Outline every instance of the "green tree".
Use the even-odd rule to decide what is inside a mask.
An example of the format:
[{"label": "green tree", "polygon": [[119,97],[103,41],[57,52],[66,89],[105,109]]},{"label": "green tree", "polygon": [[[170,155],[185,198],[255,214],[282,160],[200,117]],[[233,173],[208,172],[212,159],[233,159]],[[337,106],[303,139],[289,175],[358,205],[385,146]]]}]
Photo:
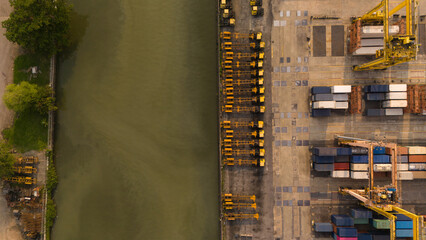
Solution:
[{"label": "green tree", "polygon": [[53,90],[50,86],[46,86],[44,87],[40,87],[39,89],[39,93],[35,103],[35,105],[38,111],[43,114],[43,113],[47,113],[50,111],[56,111],[57,109],[57,107],[55,105],[55,99],[56,98],[52,97]]},{"label": "green tree", "polygon": [[70,15],[72,7],[67,0],[9,0],[14,10],[10,15],[9,19],[2,22],[2,26],[6,29],[5,35],[8,40],[16,43],[29,51],[51,55],[61,51],[65,47],[69,44],[69,29]]},{"label": "green tree", "polygon": [[36,102],[39,97],[39,88],[36,84],[32,84],[24,81],[19,84],[11,84],[7,86],[4,94],[3,99],[5,103],[8,108],[17,112],[21,112],[29,108]]},{"label": "green tree", "polygon": [[13,167],[15,160],[14,156],[11,153],[11,149],[10,147],[5,141],[1,140],[0,143],[0,178],[11,176],[13,173]]}]

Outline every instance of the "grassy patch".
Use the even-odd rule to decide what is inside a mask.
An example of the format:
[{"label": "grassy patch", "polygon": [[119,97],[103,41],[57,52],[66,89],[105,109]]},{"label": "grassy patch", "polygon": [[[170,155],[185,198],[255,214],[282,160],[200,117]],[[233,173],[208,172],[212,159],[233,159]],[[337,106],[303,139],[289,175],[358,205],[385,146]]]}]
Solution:
[{"label": "grassy patch", "polygon": [[23,112],[16,115],[15,118],[14,123],[12,127],[3,131],[4,136],[18,151],[25,152],[31,150],[41,150],[47,147],[47,115],[41,115],[38,111],[29,109],[29,110]]},{"label": "grassy patch", "polygon": [[[33,83],[43,86],[49,84],[49,77],[50,59],[42,55],[36,54],[26,54],[18,56],[15,60],[14,65],[14,83],[17,84],[23,81],[27,81]],[[39,67],[38,68],[38,73],[34,75],[31,74],[31,67],[35,66]]]}]

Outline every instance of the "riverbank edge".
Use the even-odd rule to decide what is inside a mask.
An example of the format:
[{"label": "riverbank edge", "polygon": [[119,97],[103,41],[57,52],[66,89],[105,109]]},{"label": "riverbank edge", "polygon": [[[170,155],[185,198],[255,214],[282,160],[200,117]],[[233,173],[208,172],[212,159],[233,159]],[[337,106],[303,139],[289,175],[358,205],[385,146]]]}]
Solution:
[{"label": "riverbank edge", "polygon": [[[44,192],[43,204],[42,215],[43,216],[42,223],[42,239],[47,240],[47,232],[52,230],[46,227],[46,216],[47,202],[49,197],[48,195],[47,184],[49,180],[48,174],[49,168],[49,164],[51,161],[54,165],[53,154],[46,154],[46,180],[44,186],[45,191]],[[53,153],[54,145],[54,131],[55,115],[55,111],[49,111],[48,122],[48,133],[47,146],[47,150]],[[49,85],[52,89],[51,97],[54,99],[56,94],[56,64],[57,56],[53,55],[50,60],[50,66]]]},{"label": "riverbank edge", "polygon": [[217,67],[216,65],[217,73],[217,99],[218,123],[217,121],[218,127],[218,133],[217,137],[218,141],[218,157],[219,163],[218,161],[219,179],[219,208],[220,238],[221,240],[225,240],[224,230],[225,226],[225,222],[223,220],[223,214],[222,201],[223,189],[224,179],[223,175],[221,147],[222,138],[220,128],[221,128],[222,112],[220,107],[221,99],[221,83],[220,68],[221,64],[220,51],[220,34],[221,30],[220,23],[220,0],[216,1],[217,5],[216,11],[217,35],[216,39],[217,41],[216,45],[217,57]]}]

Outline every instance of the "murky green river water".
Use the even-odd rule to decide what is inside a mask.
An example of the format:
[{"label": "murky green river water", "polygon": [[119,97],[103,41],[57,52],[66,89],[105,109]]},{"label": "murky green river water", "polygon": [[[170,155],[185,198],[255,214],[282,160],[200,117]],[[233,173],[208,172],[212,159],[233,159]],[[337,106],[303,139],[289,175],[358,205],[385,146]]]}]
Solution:
[{"label": "murky green river water", "polygon": [[59,107],[56,140],[57,167],[60,181],[55,197],[58,207],[58,217],[53,232],[53,240],[129,240],[138,239],[192,240],[219,239],[218,210],[217,118],[216,111],[216,40],[215,1],[209,0],[72,0],[75,8],[73,38],[78,39],[76,49],[59,63],[58,95]]}]

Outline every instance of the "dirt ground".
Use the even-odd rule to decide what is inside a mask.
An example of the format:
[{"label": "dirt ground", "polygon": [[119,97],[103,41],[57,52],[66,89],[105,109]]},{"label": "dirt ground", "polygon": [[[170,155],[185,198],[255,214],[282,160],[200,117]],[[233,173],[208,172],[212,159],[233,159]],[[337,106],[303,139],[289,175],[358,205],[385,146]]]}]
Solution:
[{"label": "dirt ground", "polygon": [[[5,30],[0,27],[0,131],[12,124],[13,116],[13,112],[7,109],[2,100],[5,88],[9,84],[13,82],[13,62],[18,52],[18,46],[9,42],[4,35]],[[0,197],[0,239],[5,240],[21,240],[22,238],[16,221],[7,205],[3,192],[1,192]],[[11,10],[8,0],[0,0],[0,22],[4,21],[8,16]]]}]

